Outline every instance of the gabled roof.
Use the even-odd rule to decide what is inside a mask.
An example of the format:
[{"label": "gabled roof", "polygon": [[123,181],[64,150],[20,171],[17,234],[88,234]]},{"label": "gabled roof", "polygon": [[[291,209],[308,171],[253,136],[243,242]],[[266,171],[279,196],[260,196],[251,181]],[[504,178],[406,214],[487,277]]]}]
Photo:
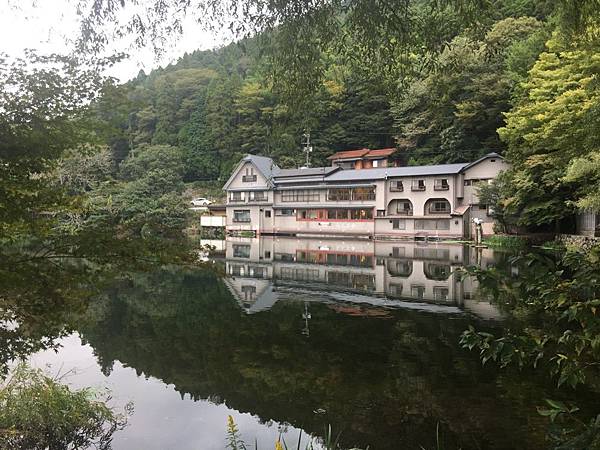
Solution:
[{"label": "gabled roof", "polygon": [[481,162],[487,159],[492,158],[499,158],[503,160],[505,159],[499,154],[495,152],[491,152],[478,159],[477,160],[470,163],[466,164],[463,170],[465,170],[476,165]]},{"label": "gabled roof", "polygon": [[267,157],[256,155],[248,154],[241,160],[233,171],[230,177],[223,187],[224,190],[227,189],[243,165],[247,162],[251,162],[263,176],[267,180],[267,184],[272,185],[272,180],[273,172],[280,170],[278,166],[274,163],[272,159]]},{"label": "gabled roof", "polygon": [[384,179],[394,177],[423,176],[434,175],[458,174],[468,163],[460,163],[458,164],[448,164],[424,166],[416,166],[394,167],[380,168],[364,170],[343,170],[335,173],[327,177],[327,181],[335,182],[344,181],[373,180]]}]

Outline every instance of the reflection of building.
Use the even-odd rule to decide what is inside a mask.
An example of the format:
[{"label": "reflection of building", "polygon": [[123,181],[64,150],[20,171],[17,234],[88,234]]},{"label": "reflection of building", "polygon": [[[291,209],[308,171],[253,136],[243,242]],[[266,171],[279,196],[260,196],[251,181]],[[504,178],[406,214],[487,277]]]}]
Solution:
[{"label": "reflection of building", "polygon": [[344,301],[394,307],[398,306],[459,313],[461,309],[477,309],[481,317],[498,318],[498,312],[485,301],[480,306],[476,300],[477,282],[468,278],[464,279],[457,273],[463,266],[478,262],[484,265],[493,263],[493,252],[489,250],[476,250],[459,245],[410,242],[399,242],[364,240],[320,239],[306,239],[264,236],[260,238],[228,238],[226,249],[226,283],[244,310],[250,313],[268,309],[279,300],[288,299],[311,301]]},{"label": "reflection of building", "polygon": [[[438,238],[467,237],[471,235],[470,219],[476,217],[484,220],[484,234],[492,234],[492,224],[487,205],[480,203],[477,194],[477,185],[491,181],[507,166],[502,157],[493,153],[471,163],[402,167],[389,167],[384,150],[363,150],[336,155],[332,167],[281,169],[269,158],[249,154],[238,164],[224,188],[227,192],[227,230],[231,235],[241,233],[307,236],[341,236],[346,235],[409,238]],[[371,153],[375,159],[367,159]]]}]

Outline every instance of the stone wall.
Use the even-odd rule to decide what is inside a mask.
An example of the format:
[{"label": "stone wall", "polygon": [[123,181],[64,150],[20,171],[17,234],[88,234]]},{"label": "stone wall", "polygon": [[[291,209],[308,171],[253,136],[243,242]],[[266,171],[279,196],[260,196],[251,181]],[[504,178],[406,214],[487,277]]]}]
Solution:
[{"label": "stone wall", "polygon": [[600,245],[600,237],[595,237],[580,235],[562,234],[556,235],[556,240],[568,246],[574,246],[579,247],[585,250],[589,250],[590,248],[596,245]]}]

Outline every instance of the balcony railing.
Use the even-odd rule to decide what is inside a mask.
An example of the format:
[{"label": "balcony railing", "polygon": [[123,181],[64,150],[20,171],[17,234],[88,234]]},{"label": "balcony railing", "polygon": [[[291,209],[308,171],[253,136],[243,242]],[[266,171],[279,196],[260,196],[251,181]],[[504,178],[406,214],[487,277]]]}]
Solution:
[{"label": "balcony railing", "polygon": [[245,175],[242,177],[242,181],[245,182],[254,182],[257,180],[257,176],[255,175]]},{"label": "balcony railing", "polygon": [[233,223],[250,223],[251,221],[251,219],[249,218],[235,218],[234,216],[233,221]]},{"label": "balcony railing", "polygon": [[402,186],[398,186],[390,185],[390,192],[404,192],[404,187]]},{"label": "balcony railing", "polygon": [[245,201],[245,199],[243,198],[230,198],[229,201],[231,203],[244,203]]},{"label": "balcony railing", "polygon": [[424,186],[412,185],[411,187],[411,191],[425,191],[426,189],[426,187]]},{"label": "balcony railing", "polygon": [[449,190],[449,185],[445,184],[447,185],[435,185],[434,188],[435,191],[445,191]]}]

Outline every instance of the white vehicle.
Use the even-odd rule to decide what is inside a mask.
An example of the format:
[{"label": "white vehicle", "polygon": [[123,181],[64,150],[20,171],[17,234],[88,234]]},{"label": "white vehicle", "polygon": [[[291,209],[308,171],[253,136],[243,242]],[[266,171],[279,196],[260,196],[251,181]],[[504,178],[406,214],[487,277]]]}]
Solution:
[{"label": "white vehicle", "polygon": [[198,197],[200,198],[194,198],[191,202],[192,205],[198,207],[205,207],[213,203],[212,201],[208,199],[203,197]]}]

